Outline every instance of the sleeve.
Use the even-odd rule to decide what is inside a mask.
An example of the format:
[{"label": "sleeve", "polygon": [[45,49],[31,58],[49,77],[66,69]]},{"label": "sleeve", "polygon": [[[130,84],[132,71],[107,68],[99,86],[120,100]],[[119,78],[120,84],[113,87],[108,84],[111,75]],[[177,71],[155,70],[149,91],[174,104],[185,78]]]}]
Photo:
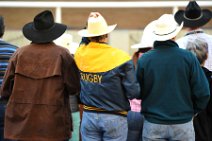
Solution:
[{"label": "sleeve", "polygon": [[209,102],[207,106],[207,112],[211,117],[212,115],[212,96],[211,98],[212,90],[212,72],[211,75],[209,79],[210,93],[210,98]]},{"label": "sleeve", "polygon": [[[139,85],[141,89],[142,90],[143,76],[144,69],[142,68],[142,64],[139,60],[141,60],[141,59],[140,57],[138,61],[137,64],[136,75]],[[140,93],[141,97],[142,100],[142,91]]]},{"label": "sleeve", "polygon": [[131,60],[127,62],[126,63],[124,67],[124,73],[122,81],[122,85],[124,86],[128,100],[129,98],[130,100],[135,98],[140,99],[140,89],[137,79],[136,80],[135,70],[132,60]]},{"label": "sleeve", "polygon": [[66,53],[63,64],[63,75],[65,86],[65,88],[68,94],[71,95],[75,95],[80,93],[80,76],[79,71],[75,62],[73,58],[70,53],[66,52]]},{"label": "sleeve", "polygon": [[9,63],[7,67],[7,69],[4,75],[3,81],[0,92],[1,100],[8,100],[12,92],[14,82],[15,68],[15,59],[16,54],[15,54],[10,58]]},{"label": "sleeve", "polygon": [[192,55],[193,65],[192,63],[191,70],[190,79],[191,91],[193,103],[194,110],[194,114],[195,114],[201,111],[206,108],[207,105],[210,97],[209,83],[208,85],[207,79],[198,61],[195,56]]}]

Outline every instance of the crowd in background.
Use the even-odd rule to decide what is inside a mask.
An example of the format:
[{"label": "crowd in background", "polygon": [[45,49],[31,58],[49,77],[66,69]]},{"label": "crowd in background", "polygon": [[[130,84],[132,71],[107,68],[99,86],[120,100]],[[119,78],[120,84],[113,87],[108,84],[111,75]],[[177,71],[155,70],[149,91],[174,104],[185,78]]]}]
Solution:
[{"label": "crowd in background", "polygon": [[[72,36],[66,33],[67,25],[55,23],[52,12],[48,10],[38,13],[31,22],[24,25],[22,30],[23,34],[31,43],[20,48],[3,41],[5,27],[3,17],[0,17],[0,119],[0,141],[119,141],[212,141],[212,102],[210,97],[212,85],[212,35],[206,34],[202,28],[206,24],[211,20],[212,14],[211,10],[201,8],[196,1],[190,0],[184,10],[179,10],[174,14],[164,14],[147,25],[143,31],[141,42],[131,47],[138,49],[131,58],[126,52],[109,45],[109,34],[116,28],[117,24],[109,25],[99,12],[91,12],[86,23],[86,27],[77,33],[82,37],[80,44],[72,42]],[[188,32],[176,41],[176,37],[183,27]]]}]

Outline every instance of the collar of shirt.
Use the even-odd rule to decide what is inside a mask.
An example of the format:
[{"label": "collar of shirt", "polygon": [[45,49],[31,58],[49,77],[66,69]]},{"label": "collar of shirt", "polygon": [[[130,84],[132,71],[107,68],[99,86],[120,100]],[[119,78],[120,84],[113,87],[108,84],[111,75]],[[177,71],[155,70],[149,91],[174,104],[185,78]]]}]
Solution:
[{"label": "collar of shirt", "polygon": [[188,34],[187,32],[185,36],[193,34],[203,33],[205,32],[201,29],[198,29],[196,30],[189,31]]}]

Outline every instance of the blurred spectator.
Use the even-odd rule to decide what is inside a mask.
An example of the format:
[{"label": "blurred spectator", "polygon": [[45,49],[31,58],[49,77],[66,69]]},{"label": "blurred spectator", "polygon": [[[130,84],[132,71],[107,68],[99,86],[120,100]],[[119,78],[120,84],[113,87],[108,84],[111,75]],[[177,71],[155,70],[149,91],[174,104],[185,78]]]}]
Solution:
[{"label": "blurred spectator", "polygon": [[[193,121],[194,122],[195,136],[196,134],[195,139],[197,141],[212,141],[212,102],[211,97],[206,108],[196,116],[195,117]],[[199,61],[202,68],[206,76],[209,83],[210,89],[210,96],[212,93],[212,72],[208,70],[208,69],[204,67],[204,64],[208,56],[208,45],[206,41],[203,39],[199,38],[197,39],[190,41],[192,42],[188,41],[188,43],[186,49],[190,51],[196,56]]]},{"label": "blurred spectator", "polygon": [[[79,141],[80,137],[79,129],[80,125],[80,119],[79,108],[78,95],[71,95],[69,96],[70,100],[70,106],[72,114],[73,122],[73,130],[71,139],[68,141]],[[73,42],[73,38],[71,34],[68,34],[66,33],[64,34],[54,41],[56,44],[67,48],[70,52],[73,56],[74,55],[76,51],[79,46],[79,44],[75,42]]]},{"label": "blurred spectator", "polygon": [[71,137],[72,118],[70,111],[69,95],[73,95],[80,92],[80,81],[79,72],[73,58],[70,54],[68,50],[53,43],[52,41],[56,39],[66,31],[66,25],[54,23],[53,15],[51,11],[46,10],[35,16],[34,21],[27,24],[23,27],[23,35],[32,42],[32,43],[17,50],[11,59],[2,84],[1,93],[2,98],[9,99],[5,116],[5,138],[23,141],[30,141],[34,140],[39,141],[43,140],[54,141],[66,141]]},{"label": "blurred spectator", "polygon": [[208,9],[204,9],[202,10],[198,4],[197,3],[197,2],[192,0],[192,1],[189,2],[185,10],[180,10],[176,12],[175,17],[176,22],[179,24],[183,22],[184,23],[184,27],[187,31],[186,35],[176,41],[180,48],[181,48],[185,49],[190,41],[199,38],[203,38],[208,44],[209,50],[208,54],[208,58],[205,63],[205,67],[212,71],[212,36],[205,33],[201,27],[208,23],[210,20],[212,16],[212,12]]},{"label": "blurred spectator", "polygon": [[[128,121],[128,137],[127,141],[142,141],[142,137],[143,119],[144,121],[143,116],[140,112],[141,112],[141,100],[135,99],[131,100],[130,101],[131,111],[128,112],[128,117],[127,115]],[[138,44],[132,45],[131,48],[139,48],[137,49],[139,50],[134,53],[132,58],[134,63],[134,66],[137,67],[137,62],[140,57],[142,57],[143,53],[144,53],[152,49],[153,45],[153,40],[151,36],[152,35],[150,32],[151,29],[153,24],[151,22],[144,28],[140,43]]]},{"label": "blurred spectator", "polygon": [[[4,20],[2,16],[0,16],[0,87],[1,89],[3,78],[3,77],[7,68],[9,61],[10,58],[13,54],[16,51],[17,47],[6,42],[2,40],[5,30]],[[0,141],[10,141],[5,139],[4,138],[4,120],[5,110],[7,102],[7,99],[3,100],[4,99],[0,99]]]},{"label": "blurred spectator", "polygon": [[154,48],[141,56],[138,61],[137,72],[137,77],[141,87],[142,113],[145,117],[143,129],[143,141],[168,140],[193,141],[195,140],[195,135],[193,127],[192,117],[205,108],[209,99],[209,89],[207,80],[197,60],[193,54],[185,50],[180,49],[174,40],[176,36],[182,28],[183,24],[179,25],[175,22],[173,14],[164,14],[157,20],[153,21],[154,25],[151,32],[155,41],[153,47]]},{"label": "blurred spectator", "polygon": [[55,43],[63,47],[67,48],[72,55],[74,55],[76,51],[79,46],[79,43],[73,42],[73,36],[71,34],[65,33],[62,35],[54,41]]}]

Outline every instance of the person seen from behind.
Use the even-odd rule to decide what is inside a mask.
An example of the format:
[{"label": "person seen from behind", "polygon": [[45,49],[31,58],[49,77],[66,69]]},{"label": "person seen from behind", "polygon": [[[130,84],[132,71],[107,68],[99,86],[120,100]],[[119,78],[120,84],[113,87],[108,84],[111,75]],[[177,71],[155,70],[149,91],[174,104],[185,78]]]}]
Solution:
[{"label": "person seen from behind", "polygon": [[167,140],[168,141],[174,140],[187,141],[195,141],[195,136],[192,119],[194,115],[202,111],[207,105],[210,96],[209,85],[196,57],[192,53],[180,48],[174,40],[177,35],[183,27],[183,22],[179,25],[175,22],[173,14],[164,14],[158,19],[154,21],[154,25],[151,31],[154,41],[153,49],[143,54],[141,58],[139,58],[137,66],[137,78],[140,84],[141,88],[142,110],[142,114],[145,116],[143,130],[143,141]]},{"label": "person seen from behind", "polygon": [[81,88],[80,99],[84,106],[84,108],[81,126],[82,141],[126,141],[128,129],[127,124],[127,113],[130,109],[130,105],[128,99],[139,98],[139,93],[140,89],[135,76],[135,72],[132,60],[128,54],[118,49],[108,45],[108,34],[115,29],[116,25],[108,25],[104,18],[100,13],[96,12],[91,12],[88,19],[88,24],[87,29],[83,29],[78,32],[80,36],[89,38],[90,42],[89,44],[80,46],[75,54],[76,63],[80,71],[81,77]]},{"label": "person seen from behind", "polygon": [[[193,121],[195,133],[195,140],[198,141],[211,141],[212,139],[212,103],[211,96],[208,104],[206,108],[201,112],[196,115],[198,116],[195,116]],[[207,59],[208,55],[208,45],[206,41],[204,39],[200,38],[196,38],[195,40],[189,41],[188,42],[186,49],[193,53],[197,58],[205,74],[209,84],[210,88],[210,96],[212,93],[212,72],[208,70],[208,69],[204,67],[204,64]]]},{"label": "person seen from behind", "polygon": [[62,24],[55,23],[52,11],[46,10],[35,16],[33,21],[23,26],[23,33],[26,38],[32,42],[30,44],[18,49],[11,58],[3,82],[1,89],[1,97],[4,99],[9,99],[5,115],[5,132],[4,134],[6,139],[12,139],[20,141],[66,141],[71,137],[72,119],[70,112],[70,108],[69,95],[73,95],[80,92],[80,81],[79,72],[74,60],[68,50],[53,43],[53,41],[62,35],[66,30],[67,26]]},{"label": "person seen from behind", "polygon": [[210,35],[204,32],[205,31],[201,28],[204,26],[211,20],[212,14],[211,10],[207,9],[201,9],[201,8],[195,0],[191,0],[186,7],[186,9],[184,10],[178,10],[175,14],[174,16],[177,23],[179,24],[182,22],[184,22],[184,26],[183,26],[186,31],[186,34],[182,37],[180,38],[176,41],[180,48],[186,49],[186,48],[188,44],[191,40],[195,40],[197,38],[204,38],[208,45],[208,57],[206,61],[205,62],[204,66],[211,71],[212,71],[212,35]]},{"label": "person seen from behind", "polygon": [[[73,125],[73,130],[72,134],[71,139],[68,140],[71,141],[79,141],[80,139],[79,126],[80,128],[80,121],[79,104],[79,94],[75,94],[77,95],[71,95],[69,96],[70,102],[70,106],[72,115]],[[74,55],[76,51],[79,46],[79,44],[75,42],[73,42],[73,36],[71,34],[65,33],[62,35],[54,41],[57,45],[59,45],[68,49],[70,53],[74,56]]]},{"label": "person seen from behind", "polygon": [[[142,136],[143,120],[143,115],[140,113],[142,108],[141,107],[141,100],[137,99],[133,99],[131,100],[130,101],[131,111],[129,111],[127,116],[128,120],[128,137],[127,141],[142,141]],[[144,28],[140,43],[132,45],[131,48],[135,49],[139,49],[133,55],[132,59],[134,63],[135,68],[137,68],[137,62],[140,57],[146,52],[152,49],[153,45],[153,40],[151,37],[150,29],[152,28],[152,23],[150,23]]]},{"label": "person seen from behind", "polygon": [[[19,48],[15,46],[6,42],[2,40],[5,30],[4,18],[1,15],[0,17],[0,88],[1,88],[4,75],[8,65],[10,57],[14,54],[13,53]],[[8,100],[9,99],[4,99],[0,98],[0,141],[8,141],[10,140],[4,139],[4,120],[5,110]]]}]

